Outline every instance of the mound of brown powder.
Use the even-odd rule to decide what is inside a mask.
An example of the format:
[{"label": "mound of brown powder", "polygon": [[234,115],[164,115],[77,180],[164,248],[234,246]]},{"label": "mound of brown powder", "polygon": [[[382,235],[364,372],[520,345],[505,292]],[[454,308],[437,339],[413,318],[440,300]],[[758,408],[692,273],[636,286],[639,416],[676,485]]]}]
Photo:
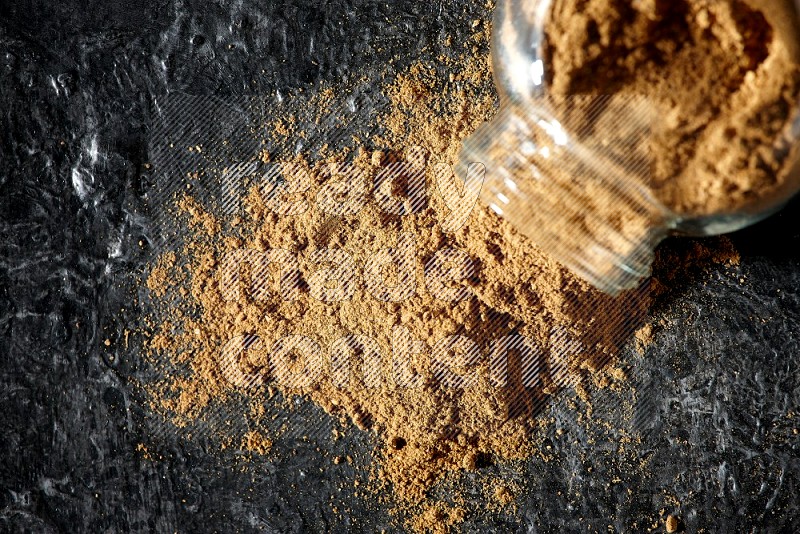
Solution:
[{"label": "mound of brown powder", "polygon": [[[227,362],[221,358],[227,342],[244,335],[259,339],[237,362],[245,374],[275,381],[284,391],[306,395],[333,413],[346,413],[358,426],[376,430],[386,440],[384,472],[401,498],[416,500],[445,471],[463,468],[465,457],[491,453],[507,459],[526,457],[533,452],[537,415],[545,396],[579,380],[582,370],[600,370],[627,340],[632,330],[644,321],[648,300],[638,293],[615,299],[594,292],[548,259],[504,222],[481,208],[477,210],[463,229],[453,235],[444,234],[437,216],[437,199],[422,213],[405,217],[389,217],[374,205],[366,205],[359,214],[336,217],[315,210],[302,217],[279,217],[269,210],[261,194],[254,191],[247,200],[249,216],[227,238],[206,230],[211,215],[187,197],[179,203],[195,233],[185,249],[192,302],[201,310],[198,319],[171,313],[181,327],[176,332],[171,324],[151,341],[154,349],[180,352],[196,372],[191,381],[175,381],[179,396],[167,408],[188,417],[198,417],[205,406],[237,383],[223,370]],[[401,302],[384,302],[364,281],[368,263],[382,251],[397,250],[403,238],[414,250],[407,257],[415,290]],[[272,249],[295,253],[304,282],[292,300],[285,299],[280,287],[281,270],[269,270],[267,283],[256,262],[243,262],[235,299],[226,290],[224,259],[245,250],[262,254]],[[471,272],[456,272],[450,288],[437,287],[431,275],[431,263],[445,250],[458,250],[473,260]],[[445,356],[458,375],[471,383],[463,388],[440,380],[431,352],[453,335],[479,350],[473,359],[457,346]],[[508,351],[507,383],[499,386],[489,360],[492,343],[517,335],[526,337],[533,347]],[[332,277],[347,282],[330,284],[313,276],[334,261],[319,256],[320,250],[345,251],[344,267],[361,275]],[[300,335],[314,342],[314,347],[275,363],[276,341]],[[306,198],[313,200],[328,178],[329,162],[304,167],[315,183]],[[334,361],[331,346],[351,335],[376,341],[368,347],[352,339],[344,353],[346,362]],[[378,171],[369,153],[361,152],[355,162],[369,176]],[[348,299],[339,303],[320,299],[325,287],[332,291],[352,291]],[[400,351],[409,363],[398,375],[394,364]],[[378,359],[375,375],[362,371],[373,356]],[[351,371],[343,380],[336,365]],[[311,367],[312,381],[302,372]],[[253,291],[259,284],[269,291]],[[454,301],[452,293],[465,295]]]}]

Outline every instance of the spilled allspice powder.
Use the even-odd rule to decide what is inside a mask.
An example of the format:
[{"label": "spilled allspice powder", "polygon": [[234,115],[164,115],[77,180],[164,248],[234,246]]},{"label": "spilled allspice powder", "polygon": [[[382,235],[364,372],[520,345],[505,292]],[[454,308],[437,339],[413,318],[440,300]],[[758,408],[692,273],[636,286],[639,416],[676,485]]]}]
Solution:
[{"label": "spilled allspice powder", "polygon": [[[289,160],[296,172],[285,179],[301,181],[303,192],[291,195],[294,201],[306,200],[307,211],[288,215],[275,213],[272,194],[256,186],[243,197],[244,215],[224,217],[188,194],[175,197],[175,217],[189,229],[180,250],[162,254],[146,279],[156,308],[147,348],[151,356],[190,371],[151,388],[153,407],[180,425],[198,419],[233,392],[244,392],[257,402],[266,402],[273,387],[287,396],[300,395],[378,435],[383,445],[375,454],[380,466],[379,478],[392,486],[396,500],[405,503],[425,503],[408,525],[415,530],[443,529],[464,519],[465,509],[425,500],[430,489],[448,473],[475,469],[485,455],[504,461],[527,458],[538,453],[535,436],[548,421],[540,417],[548,398],[569,386],[585,397],[587,385],[604,386],[625,377],[613,364],[622,347],[635,336],[641,351],[652,337],[647,317],[652,298],[670,289],[671,273],[649,286],[614,299],[591,288],[542,253],[511,226],[479,203],[465,224],[452,233],[441,227],[450,211],[438,188],[437,163],[453,167],[463,139],[495,115],[496,101],[488,58],[488,27],[473,36],[474,49],[455,61],[442,58],[451,74],[445,79],[422,63],[391,79],[384,88],[391,107],[378,121],[384,132],[368,140],[354,140],[350,149],[316,158],[302,154]],[[356,213],[329,214],[320,208],[318,194],[343,177],[337,174],[343,160],[357,168],[368,192],[381,171],[400,168],[390,192],[398,198],[413,196],[408,178],[424,175],[426,198],[406,203],[406,215],[388,215],[370,194]],[[285,250],[296,260],[302,277],[290,299],[282,291],[282,271],[275,266],[259,271],[246,260],[236,282],[236,298],[231,299],[223,260],[242,251]],[[371,259],[387,251],[403,249],[404,238],[414,245],[403,270],[378,269],[388,291],[413,280],[414,291],[395,303],[378,297],[363,275]],[[451,335],[476,344],[477,354],[450,346],[442,356],[470,387],[446,385],[432,365],[432,350]],[[236,362],[244,381],[257,382],[253,388],[237,388],[219,362],[223,345],[242,335],[251,340]],[[337,261],[318,255],[329,248],[347,252],[346,268],[357,274],[345,288],[314,276]],[[506,351],[505,380],[498,383],[491,360],[492,342],[521,335],[529,344]],[[282,355],[282,368],[269,359],[277,341],[299,335],[316,343],[300,358],[290,350]],[[699,245],[694,254],[676,259],[683,262],[736,261],[736,254],[726,245],[711,250]],[[302,130],[291,115],[275,121],[271,134],[286,139],[319,134]],[[239,447],[268,455],[273,441],[262,431],[251,431],[240,440]],[[329,347],[350,335],[376,341],[376,351],[352,341],[340,349],[347,359],[333,361]],[[458,262],[434,262],[438,252],[455,249],[471,260],[469,269]],[[555,87],[587,84],[578,70],[564,70]],[[487,493],[502,506],[511,504],[515,496],[500,484]],[[321,116],[336,98],[336,88],[328,88],[317,101]],[[405,348],[406,364],[398,376],[392,359],[397,347]],[[314,297],[344,290],[348,298],[337,303]],[[360,372],[376,353],[379,362],[377,375]],[[314,380],[305,380],[308,362],[314,362]],[[266,163],[276,157],[264,152],[256,158]],[[398,379],[413,382],[415,387],[400,387]],[[692,206],[701,200],[693,196],[685,201]],[[618,3],[590,2],[607,7]]]}]

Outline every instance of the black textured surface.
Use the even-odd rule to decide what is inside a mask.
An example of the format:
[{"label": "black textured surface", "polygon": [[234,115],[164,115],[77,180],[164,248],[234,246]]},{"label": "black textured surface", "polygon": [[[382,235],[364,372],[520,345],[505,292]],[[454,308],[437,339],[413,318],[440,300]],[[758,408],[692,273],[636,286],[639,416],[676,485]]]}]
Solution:
[{"label": "black textured surface", "polygon": [[[473,20],[489,18],[483,5],[456,2],[274,1],[67,2],[34,1],[0,2],[0,454],[0,530],[15,532],[215,531],[287,532],[397,529],[384,506],[353,487],[353,478],[367,478],[371,435],[351,430],[334,443],[319,443],[289,432],[278,440],[276,455],[244,458],[236,451],[221,452],[212,438],[189,438],[174,432],[159,432],[135,391],[136,355],[119,350],[123,327],[136,324],[137,311],[122,280],[143,268],[151,222],[141,207],[153,180],[144,169],[149,131],[159,98],[170,92],[226,96],[283,92],[323,80],[346,80],[381,69],[448,52],[441,43],[446,33],[459,43]],[[800,339],[800,211],[795,201],[783,214],[734,237],[744,259],[736,269],[719,267],[685,280],[663,304],[664,325],[644,358],[626,359],[634,389],[603,393],[596,406],[612,406],[635,394],[636,413],[632,423],[643,441],[622,444],[616,425],[595,424],[588,433],[567,394],[550,410],[559,423],[547,432],[548,456],[517,465],[488,465],[465,477],[468,511],[464,531],[645,531],[666,512],[680,515],[688,531],[800,531],[800,464],[798,354]],[[501,474],[525,487],[516,511],[487,511],[481,503],[479,481],[486,474]],[[316,448],[354,456],[354,464],[335,465]],[[325,420],[317,407],[300,405],[293,417]],[[150,458],[135,449],[141,443],[151,444]]]}]

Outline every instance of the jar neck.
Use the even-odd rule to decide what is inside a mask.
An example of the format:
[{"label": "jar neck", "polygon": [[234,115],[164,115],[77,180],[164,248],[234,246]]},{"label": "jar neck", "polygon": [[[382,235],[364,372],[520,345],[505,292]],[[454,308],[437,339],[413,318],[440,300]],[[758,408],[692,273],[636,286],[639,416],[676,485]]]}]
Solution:
[{"label": "jar neck", "polygon": [[[494,121],[483,126],[465,142],[460,158],[459,173],[463,178],[471,163],[484,165],[485,174],[480,194],[483,203],[533,241],[545,252],[602,291],[615,295],[638,286],[651,272],[655,248],[678,219],[653,196],[649,184],[649,167],[632,152],[625,154],[629,147],[621,147],[621,154],[604,139],[577,139],[544,106],[523,108],[506,104]],[[641,110],[631,109],[630,113],[636,114]]]}]

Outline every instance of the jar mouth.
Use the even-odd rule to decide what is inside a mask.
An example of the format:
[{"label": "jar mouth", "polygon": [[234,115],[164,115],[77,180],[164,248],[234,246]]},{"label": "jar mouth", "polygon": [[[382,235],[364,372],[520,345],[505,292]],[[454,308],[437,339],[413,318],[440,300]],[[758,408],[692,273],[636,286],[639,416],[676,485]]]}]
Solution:
[{"label": "jar mouth", "polygon": [[[654,228],[642,241],[638,247],[628,255],[624,256],[607,249],[598,249],[597,253],[601,255],[599,259],[587,260],[585,255],[566,254],[555,259],[575,274],[601,291],[615,297],[625,292],[639,287],[643,281],[650,277],[652,273],[652,265],[655,258],[654,251],[658,244],[666,237],[665,233]],[[598,270],[598,265],[608,266],[603,270]]]},{"label": "jar mouth", "polygon": [[[638,286],[650,273],[656,245],[664,238],[676,217],[654,197],[644,182],[643,168],[636,159],[627,162],[609,157],[614,147],[594,143],[589,145],[570,135],[545,107],[512,107],[504,108],[492,123],[485,125],[465,141],[457,169],[458,175],[464,180],[472,163],[482,163],[486,171],[479,195],[484,204],[529,238],[543,251],[601,290],[613,295]],[[641,122],[641,110],[633,106],[630,111]]]}]

